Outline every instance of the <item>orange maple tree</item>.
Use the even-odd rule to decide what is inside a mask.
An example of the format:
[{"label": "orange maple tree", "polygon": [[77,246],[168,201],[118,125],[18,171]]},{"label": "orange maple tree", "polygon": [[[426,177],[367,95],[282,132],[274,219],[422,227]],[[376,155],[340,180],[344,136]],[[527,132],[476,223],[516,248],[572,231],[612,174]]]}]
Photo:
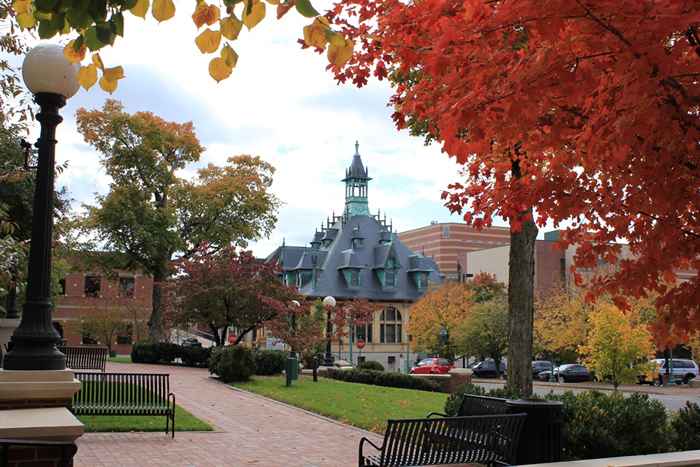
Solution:
[{"label": "orange maple tree", "polygon": [[688,0],[426,0],[414,3],[397,0],[340,0],[329,15],[333,24],[358,45],[351,60],[343,68],[334,68],[337,79],[363,86],[371,75],[394,80],[394,120],[399,128],[408,128],[440,143],[445,152],[464,166],[465,182],[452,184],[445,196],[450,209],[466,211],[465,220],[479,226],[489,224],[494,216],[506,217],[516,229],[529,220],[529,208],[535,208],[537,225],[571,223],[563,237],[564,244],[577,243],[576,265],[589,268],[601,259],[615,263],[620,252],[619,239],[628,242],[631,253],[612,274],[593,280],[593,293],[608,291],[622,297],[658,293],[660,320],[655,329],[659,342],[685,338],[688,330],[700,328],[700,278],[669,285],[676,269],[700,269],[700,179],[698,175],[700,128],[700,3]]}]

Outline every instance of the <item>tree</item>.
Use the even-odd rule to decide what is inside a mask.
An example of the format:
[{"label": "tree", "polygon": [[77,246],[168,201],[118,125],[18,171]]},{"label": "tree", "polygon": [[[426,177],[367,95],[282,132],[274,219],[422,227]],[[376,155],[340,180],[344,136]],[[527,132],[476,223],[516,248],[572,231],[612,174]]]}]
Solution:
[{"label": "tree", "polygon": [[456,345],[467,355],[473,355],[481,357],[487,356],[493,359],[499,371],[500,363],[508,348],[509,327],[508,314],[508,305],[502,296],[491,300],[475,304],[471,309],[467,318],[459,324],[459,340]]},{"label": "tree", "polygon": [[281,340],[290,347],[292,351],[302,354],[310,353],[325,340],[324,330],[325,314],[321,301],[317,301],[313,303],[304,302],[285,302],[273,318],[265,322],[264,325],[271,335]]},{"label": "tree", "polygon": [[[476,226],[489,225],[494,215],[508,219],[512,227],[510,274],[511,335],[509,384],[528,395],[531,391],[529,366],[532,329],[532,242],[536,233],[532,209],[537,211],[537,224],[572,222],[562,242],[577,245],[577,266],[592,267],[600,258],[615,264],[619,251],[618,238],[627,240],[633,257],[620,263],[619,272],[594,284],[593,293],[612,292],[638,297],[655,290],[661,294],[657,305],[675,304],[664,309],[678,329],[700,328],[700,316],[692,310],[700,295],[700,278],[668,288],[659,280],[676,268],[699,266],[698,185],[697,169],[699,114],[695,111],[700,95],[698,21],[700,4],[677,2],[531,0],[402,2],[398,0],[340,0],[328,17],[343,35],[359,44],[348,64],[333,70],[339,80],[364,85],[370,75],[394,78],[395,90],[392,99],[397,127],[420,131],[441,144],[443,151],[463,165],[466,182],[454,183],[445,197],[452,210],[466,211],[465,219]],[[664,325],[655,328],[660,339],[664,339]]]},{"label": "tree", "polygon": [[469,317],[474,305],[473,300],[474,294],[468,285],[463,283],[447,282],[439,287],[429,291],[410,308],[409,332],[413,336],[412,347],[414,351],[426,351],[430,353],[436,353],[443,354],[445,350],[440,340],[440,333],[443,328],[449,333],[450,342],[461,342],[461,324]]},{"label": "tree", "polygon": [[231,247],[227,247],[216,253],[209,253],[205,250],[176,262],[177,272],[172,282],[172,288],[169,294],[167,307],[171,312],[174,323],[185,326],[200,325],[211,331],[217,346],[223,346],[226,342],[226,332],[230,326],[240,331],[233,345],[238,344],[247,333],[273,319],[279,313],[288,314],[291,302],[300,298],[294,289],[280,283],[276,266],[259,261],[249,252],[237,252]]},{"label": "tree", "polygon": [[576,361],[579,349],[585,342],[589,327],[588,315],[592,309],[591,305],[586,303],[583,291],[560,289],[539,298],[536,303],[534,324],[535,338],[535,348],[549,358],[564,362],[569,361]]},{"label": "tree", "polygon": [[130,332],[136,335],[137,341],[148,315],[139,306],[124,304],[118,299],[110,299],[102,298],[100,306],[94,310],[82,313],[79,317],[78,325],[81,335],[88,335],[95,339],[100,343],[107,346],[110,353],[118,335],[125,335]]},{"label": "tree", "polygon": [[626,314],[621,310],[612,304],[602,304],[592,311],[589,317],[590,323],[590,329],[584,345],[578,350],[585,356],[585,362],[596,374],[600,378],[609,379],[616,389],[620,384],[636,382],[637,376],[644,373],[648,368],[648,359],[653,356],[654,352],[652,337],[645,324],[639,321],[639,317],[630,313]]},{"label": "tree", "polygon": [[269,234],[276,221],[277,198],[268,192],[275,168],[259,158],[245,155],[231,157],[223,168],[211,165],[199,170],[194,180],[186,180],[178,177],[178,171],[198,160],[203,150],[196,137],[192,124],[168,122],[149,112],[126,113],[119,102],[109,99],[100,110],[79,109],[77,113],[78,128],[85,140],[102,154],[102,163],[112,180],[109,193],[97,198],[97,205],[90,207],[84,223],[86,230],[94,234],[101,245],[124,254],[126,264],[115,265],[125,269],[138,268],[154,277],[153,308],[149,324],[149,334],[154,341],[163,339],[161,310],[162,285],[168,277],[172,258],[177,254],[186,258],[205,248],[212,253],[232,245],[245,246],[247,242]]},{"label": "tree", "polygon": [[[80,63],[85,59],[88,50],[92,51],[90,63],[80,68],[78,78],[82,86],[89,89],[96,83],[100,74],[99,86],[105,91],[112,93],[118,87],[118,81],[124,77],[124,69],[120,66],[106,68],[98,52],[103,47],[114,44],[117,38],[124,35],[125,12],[144,19],[150,8],[152,15],[158,22],[167,21],[176,15],[176,6],[172,0],[144,0],[113,0],[70,2],[31,0],[13,0],[13,10],[22,29],[36,29],[40,38],[48,39],[57,35],[78,33],[67,45],[64,53],[71,62]],[[238,55],[232,47],[233,41],[237,39],[244,25],[250,30],[263,20],[266,14],[266,3],[261,0],[224,0],[225,12],[219,6],[199,0],[195,3],[192,18],[198,34],[194,41],[201,53],[208,54],[219,53],[209,63],[209,75],[218,82],[229,77],[237,63]],[[312,24],[304,28],[304,37],[307,43],[325,47],[325,43],[330,43],[328,58],[329,62],[336,65],[347,62],[352,52],[353,43],[336,33],[328,30],[328,20],[320,15],[308,0],[269,1],[277,7],[276,12],[278,20],[294,7],[305,18],[316,18]],[[198,33],[205,26],[211,26]]]}]

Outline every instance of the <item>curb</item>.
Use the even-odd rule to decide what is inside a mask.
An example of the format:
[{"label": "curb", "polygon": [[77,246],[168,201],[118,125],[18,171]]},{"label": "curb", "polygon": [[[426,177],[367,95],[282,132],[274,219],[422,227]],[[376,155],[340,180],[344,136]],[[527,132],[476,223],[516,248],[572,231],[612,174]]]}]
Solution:
[{"label": "curb", "polygon": [[[533,381],[533,386],[538,387],[550,388],[569,389],[598,390],[596,391],[614,391],[613,387],[604,387],[582,383],[560,383],[537,381],[538,382]],[[656,390],[636,390],[628,388],[618,388],[618,392],[633,393],[640,393],[658,395],[668,395],[672,396],[678,394],[670,394]],[[505,381],[501,379],[473,378],[471,382],[476,383],[505,385]]]}]

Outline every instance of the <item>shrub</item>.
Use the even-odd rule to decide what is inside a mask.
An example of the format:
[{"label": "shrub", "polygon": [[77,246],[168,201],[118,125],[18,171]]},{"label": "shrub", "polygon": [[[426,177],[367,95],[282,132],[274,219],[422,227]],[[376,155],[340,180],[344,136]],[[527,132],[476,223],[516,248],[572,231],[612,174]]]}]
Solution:
[{"label": "shrub", "polygon": [[255,374],[260,375],[272,375],[281,373],[285,368],[287,357],[287,353],[277,350],[259,350],[254,353],[255,367]]},{"label": "shrub", "polygon": [[564,457],[568,460],[612,457],[619,456],[641,455],[668,451],[669,446],[663,441],[669,439],[667,416],[664,406],[660,401],[652,400],[645,394],[633,393],[628,398],[618,393],[606,394],[595,391],[589,391],[577,394],[569,392],[562,395],[549,394],[548,399],[563,401],[564,425]]},{"label": "shrub", "polygon": [[211,351],[209,348],[190,346],[182,346],[180,349],[180,355],[184,365],[196,367],[207,367]]},{"label": "shrub", "polygon": [[340,370],[328,369],[326,375],[327,377],[348,382],[358,383],[381,386],[430,391],[436,392],[440,390],[440,385],[433,381],[399,373],[370,370],[361,370],[357,369],[349,370]]},{"label": "shrub", "polygon": [[237,345],[217,348],[213,351],[209,361],[209,372],[218,375],[221,380],[227,383],[248,380],[254,372],[255,364],[252,351],[242,346]]},{"label": "shrub", "polygon": [[689,450],[696,450],[700,449],[700,406],[693,402],[687,401],[685,407],[682,408],[672,417],[670,425],[674,450],[682,451]]},{"label": "shrub", "polygon": [[150,364],[159,362],[159,355],[157,351],[156,344],[149,342],[137,342],[132,346],[131,357],[132,362],[137,363],[148,363]]},{"label": "shrub", "polygon": [[155,344],[155,349],[158,356],[158,361],[164,363],[172,363],[175,359],[180,357],[181,353],[180,351],[181,347],[175,343],[165,342],[160,342]]},{"label": "shrub", "polygon": [[462,403],[463,397],[465,394],[485,396],[486,394],[486,389],[468,382],[459,387],[456,391],[450,394],[447,399],[445,405],[445,414],[452,416],[456,416]]},{"label": "shrub", "polygon": [[359,363],[357,366],[358,369],[366,370],[383,371],[385,370],[382,364],[376,361],[366,361]]}]

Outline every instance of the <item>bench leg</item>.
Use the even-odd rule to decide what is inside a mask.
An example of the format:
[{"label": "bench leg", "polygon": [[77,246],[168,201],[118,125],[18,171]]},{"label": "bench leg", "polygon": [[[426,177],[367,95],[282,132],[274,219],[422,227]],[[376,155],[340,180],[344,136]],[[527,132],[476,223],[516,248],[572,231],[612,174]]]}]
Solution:
[{"label": "bench leg", "polygon": [[175,414],[176,406],[175,395],[172,393],[168,393],[168,399],[169,405],[171,409],[170,414],[166,415],[166,436],[168,433],[169,424],[170,425],[171,433],[172,438],[174,439],[175,425]]}]

